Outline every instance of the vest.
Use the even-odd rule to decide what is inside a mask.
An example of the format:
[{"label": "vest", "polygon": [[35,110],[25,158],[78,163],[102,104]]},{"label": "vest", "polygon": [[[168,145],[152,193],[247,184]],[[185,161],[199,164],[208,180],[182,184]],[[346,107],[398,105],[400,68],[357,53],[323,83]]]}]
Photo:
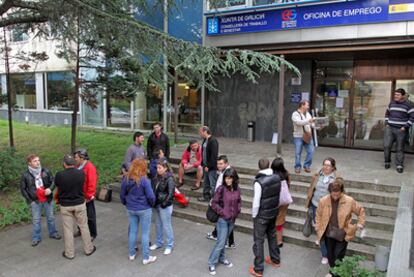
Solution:
[{"label": "vest", "polygon": [[265,175],[260,175],[256,177],[256,182],[258,182],[261,186],[262,191],[261,195],[260,206],[259,211],[257,217],[261,218],[266,220],[275,219],[278,213],[279,199],[281,187],[281,183],[280,178],[277,174],[273,174],[269,176]]}]

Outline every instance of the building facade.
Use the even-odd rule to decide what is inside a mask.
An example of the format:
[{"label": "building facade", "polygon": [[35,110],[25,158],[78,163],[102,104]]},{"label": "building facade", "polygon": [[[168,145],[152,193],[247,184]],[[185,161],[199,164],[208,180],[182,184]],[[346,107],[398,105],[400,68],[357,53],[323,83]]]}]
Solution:
[{"label": "building facade", "polygon": [[[292,113],[301,99],[309,99],[315,115],[321,118],[322,129],[318,130],[318,141],[320,145],[369,149],[382,149],[382,141],[384,130],[384,114],[393,92],[397,88],[404,88],[410,96],[414,94],[414,0],[367,0],[345,1],[285,0],[241,0],[239,1],[223,1],[221,6],[212,7],[205,1],[204,22],[204,45],[225,48],[238,48],[255,50],[277,55],[282,55],[300,69],[302,76],[298,78],[290,72],[286,72],[285,87],[284,141],[291,141],[292,126],[290,119]],[[241,75],[230,79],[221,78],[219,84],[221,91],[220,98],[208,94],[206,102],[206,118],[216,135],[229,137],[244,138],[247,132],[247,122],[256,121],[256,139],[270,141],[277,128],[277,115],[279,74],[261,76],[258,85],[247,82]],[[413,149],[412,131],[410,133],[410,151]]]}]

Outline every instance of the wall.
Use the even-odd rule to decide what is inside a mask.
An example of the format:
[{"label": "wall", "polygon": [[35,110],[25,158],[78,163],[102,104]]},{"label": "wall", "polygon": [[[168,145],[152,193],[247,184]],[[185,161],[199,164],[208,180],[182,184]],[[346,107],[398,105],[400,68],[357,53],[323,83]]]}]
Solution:
[{"label": "wall", "polygon": [[[208,92],[206,96],[206,121],[211,128],[215,136],[220,136],[234,138],[246,138],[247,134],[247,125],[248,121],[256,121],[256,140],[265,141],[271,141],[273,133],[277,130],[278,85],[278,73],[274,74],[263,74],[256,85],[240,75],[235,75],[231,78],[219,77],[218,84],[219,92]],[[290,119],[291,113],[296,109],[297,104],[291,102],[291,92],[310,92],[311,88],[311,61],[298,61],[294,63],[302,73],[302,86],[291,86],[291,78],[295,76],[292,72],[287,72],[285,82],[285,109],[284,141],[291,141],[292,127]]]},{"label": "wall", "polygon": [[[12,113],[12,117],[14,121],[25,122],[25,117],[28,116],[29,124],[57,125],[64,125],[71,126],[71,113],[63,112],[57,112],[35,111],[17,111]],[[7,120],[8,116],[7,115],[7,109],[0,109],[0,119]],[[80,117],[78,113],[78,126]]]}]

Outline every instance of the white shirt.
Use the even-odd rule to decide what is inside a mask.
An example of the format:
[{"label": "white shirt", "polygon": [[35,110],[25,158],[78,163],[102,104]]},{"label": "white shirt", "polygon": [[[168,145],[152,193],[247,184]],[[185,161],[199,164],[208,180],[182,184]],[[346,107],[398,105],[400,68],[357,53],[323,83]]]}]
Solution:
[{"label": "white shirt", "polygon": [[224,170],[220,172],[216,182],[215,190],[216,192],[219,187],[220,186],[221,186],[223,182],[223,178],[224,172],[228,169],[232,167],[229,164]]},{"label": "white shirt", "polygon": [[[257,215],[259,211],[260,207],[260,203],[262,190],[261,185],[257,182],[255,182],[254,185],[254,197],[252,207],[252,216],[254,219]],[[259,174],[263,174],[269,176],[273,174],[273,170],[269,168],[267,169],[266,169],[259,171]]]}]

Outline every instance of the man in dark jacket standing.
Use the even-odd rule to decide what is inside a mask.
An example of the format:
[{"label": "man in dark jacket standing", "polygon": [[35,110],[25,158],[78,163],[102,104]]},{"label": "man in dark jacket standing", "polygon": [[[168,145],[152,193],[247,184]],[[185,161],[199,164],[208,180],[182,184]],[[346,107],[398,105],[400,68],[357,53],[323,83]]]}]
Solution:
[{"label": "man in dark jacket standing", "polygon": [[58,194],[57,198],[60,205],[64,235],[65,249],[62,254],[66,259],[73,259],[75,256],[73,229],[73,219],[75,218],[76,222],[80,229],[84,247],[84,251],[87,256],[91,255],[96,251],[96,247],[92,243],[87,221],[87,217],[84,193],[84,189],[85,173],[81,170],[76,169],[76,161],[72,155],[65,155],[63,161],[64,170],[59,172],[56,174],[55,183],[58,189]]},{"label": "man in dark jacket standing", "polygon": [[[277,244],[276,237],[275,223],[278,213],[278,209],[281,186],[281,182],[280,177],[269,168],[269,162],[266,158],[259,160],[259,173],[256,177],[254,185],[254,195],[252,213],[254,225],[253,224],[254,232],[253,230],[254,239],[253,252],[255,256],[254,263],[254,268],[253,266],[249,268],[249,272],[254,276],[262,277],[264,268],[263,264],[264,260],[269,264],[276,268],[280,267],[280,251]],[[267,238],[270,257],[264,258],[264,242],[266,236]]]},{"label": "man in dark jacket standing", "polygon": [[411,127],[414,122],[414,107],[407,99],[405,90],[400,88],[394,92],[394,98],[389,105],[385,114],[385,123],[386,125],[384,135],[384,149],[385,169],[389,169],[391,161],[391,150],[395,140],[396,142],[396,169],[398,173],[403,173],[404,167],[404,149],[406,137],[410,127]]},{"label": "man in dark jacket standing", "polygon": [[46,214],[49,237],[58,240],[62,239],[56,230],[55,221],[53,210],[53,201],[52,192],[54,188],[54,183],[53,176],[49,170],[41,167],[40,158],[36,155],[32,154],[27,157],[28,168],[21,176],[20,188],[21,192],[27,203],[30,205],[32,213],[32,247],[37,246],[41,240],[41,216],[42,208],[44,208]]},{"label": "man in dark jacket standing", "polygon": [[156,149],[162,149],[164,153],[164,155],[169,161],[170,155],[170,147],[169,140],[168,136],[164,133],[162,131],[162,127],[160,123],[155,123],[153,126],[153,131],[148,138],[147,145],[147,151],[148,159],[151,160],[153,159],[153,154]]},{"label": "man in dark jacket standing", "polygon": [[206,126],[204,126],[199,129],[199,135],[203,138],[202,147],[202,163],[204,172],[203,197],[198,198],[199,202],[200,201],[208,202],[214,195],[215,188],[217,180],[217,161],[219,150],[219,144],[216,138],[212,136],[210,129]]}]

